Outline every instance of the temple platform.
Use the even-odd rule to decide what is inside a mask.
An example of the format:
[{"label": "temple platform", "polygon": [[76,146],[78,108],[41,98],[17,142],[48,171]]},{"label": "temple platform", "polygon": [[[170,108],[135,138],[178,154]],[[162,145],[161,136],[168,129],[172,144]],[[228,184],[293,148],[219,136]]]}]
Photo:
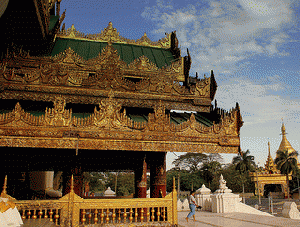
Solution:
[{"label": "temple platform", "polygon": [[188,226],[211,227],[211,226],[218,227],[239,227],[243,226],[252,227],[262,227],[273,226],[279,227],[284,226],[293,227],[300,226],[300,220],[294,220],[286,218],[280,217],[267,216],[242,213],[234,212],[236,213],[214,213],[203,211],[196,211],[196,220],[194,223],[193,219],[189,219],[189,223],[185,219],[189,212],[185,211],[181,211],[183,212],[178,212],[178,221],[179,227]]}]

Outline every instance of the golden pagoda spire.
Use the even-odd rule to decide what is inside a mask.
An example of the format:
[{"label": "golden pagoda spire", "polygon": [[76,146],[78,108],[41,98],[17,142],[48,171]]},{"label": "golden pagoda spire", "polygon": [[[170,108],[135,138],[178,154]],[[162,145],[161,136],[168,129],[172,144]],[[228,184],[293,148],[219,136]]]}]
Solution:
[{"label": "golden pagoda spire", "polygon": [[284,123],[282,123],[281,132],[282,130],[282,140],[278,150],[285,151],[283,150],[288,150],[288,153],[290,153],[296,150],[294,150],[294,149],[289,142],[286,137],[286,133],[287,135]]},{"label": "golden pagoda spire", "polygon": [[274,173],[276,173],[277,172],[276,165],[275,166],[272,156],[271,158],[270,147],[270,142],[268,142],[268,156],[265,166],[265,171],[266,171],[271,174]]}]

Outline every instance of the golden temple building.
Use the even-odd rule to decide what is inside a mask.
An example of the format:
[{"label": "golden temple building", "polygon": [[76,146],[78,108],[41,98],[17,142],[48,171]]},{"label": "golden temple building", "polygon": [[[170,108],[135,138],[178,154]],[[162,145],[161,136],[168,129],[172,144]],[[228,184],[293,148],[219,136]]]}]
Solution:
[{"label": "golden temple building", "polygon": [[[268,142],[268,157],[264,167],[262,171],[256,172],[251,172],[250,174],[252,181],[255,182],[256,193],[258,190],[261,196],[268,196],[270,192],[274,192],[274,189],[277,193],[278,194],[284,194],[285,199],[288,195],[287,194],[287,187],[286,176],[280,173],[280,171],[276,168],[276,164],[275,164],[270,152],[270,142]],[[287,139],[286,135],[286,131],[284,123],[282,123],[281,132],[282,130],[282,139],[279,148],[277,149],[281,151],[288,150],[288,153],[295,151],[288,140]],[[289,180],[291,180],[293,176],[289,175]],[[299,166],[300,165],[298,161],[298,168]],[[276,195],[276,193],[273,194]]]},{"label": "golden temple building", "polygon": [[[4,38],[0,50],[0,143],[2,166],[5,171],[0,174],[2,180],[7,175],[3,196],[7,194],[13,197],[24,219],[44,218],[63,226],[78,226],[82,224],[103,224],[127,222],[162,222],[173,226],[177,224],[177,194],[174,186],[173,190],[168,196],[166,190],[166,152],[238,153],[240,149],[240,129],[243,123],[238,104],[228,112],[212,104],[217,88],[217,84],[212,70],[210,77],[199,78],[189,74],[192,61],[190,55],[182,57],[175,31],[156,42],[150,40],[145,33],[139,40],[132,40],[122,37],[111,22],[98,34],[86,35],[76,30],[74,25],[67,30],[62,23],[66,13],[60,14],[60,0],[31,0],[25,1],[7,0],[1,3],[0,26]],[[83,172],[121,171],[130,170],[135,172],[135,199],[83,199]],[[49,200],[31,200],[33,193],[43,195],[52,191],[53,173],[63,172],[63,183],[62,198]],[[146,198],[147,186],[147,171],[150,171],[150,184],[151,198]]]}]

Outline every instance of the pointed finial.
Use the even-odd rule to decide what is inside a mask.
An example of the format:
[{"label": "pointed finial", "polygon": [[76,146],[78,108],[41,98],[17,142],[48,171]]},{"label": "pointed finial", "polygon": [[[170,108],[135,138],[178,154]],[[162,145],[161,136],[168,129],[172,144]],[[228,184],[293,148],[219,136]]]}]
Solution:
[{"label": "pointed finial", "polygon": [[112,28],[113,26],[112,22],[110,21],[108,24],[108,28]]},{"label": "pointed finial", "polygon": [[71,182],[70,191],[73,192],[74,192],[74,180],[73,173],[71,177]]},{"label": "pointed finial", "polygon": [[1,194],[1,197],[6,197],[3,195],[7,195],[7,190],[6,192],[7,186],[7,174],[5,177],[3,188],[3,190]]},{"label": "pointed finial", "polygon": [[69,37],[73,37],[74,38],[76,36],[75,33],[76,30],[74,24],[72,24],[70,32]]},{"label": "pointed finial", "polygon": [[282,135],[285,135],[286,133],[286,131],[284,123],[282,121],[282,126],[281,131],[282,129]]},{"label": "pointed finial", "polygon": [[269,157],[270,155],[270,142],[268,140],[268,147]]},{"label": "pointed finial", "polygon": [[146,37],[147,37],[146,31],[143,36]]}]

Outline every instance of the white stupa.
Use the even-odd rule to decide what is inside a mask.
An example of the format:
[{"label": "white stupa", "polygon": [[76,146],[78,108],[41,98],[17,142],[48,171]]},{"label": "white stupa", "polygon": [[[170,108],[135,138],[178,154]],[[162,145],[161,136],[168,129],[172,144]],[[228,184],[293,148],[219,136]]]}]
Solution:
[{"label": "white stupa", "polygon": [[104,191],[104,196],[107,197],[115,197],[116,195],[116,193],[114,191],[113,192],[109,186],[105,192]]}]

